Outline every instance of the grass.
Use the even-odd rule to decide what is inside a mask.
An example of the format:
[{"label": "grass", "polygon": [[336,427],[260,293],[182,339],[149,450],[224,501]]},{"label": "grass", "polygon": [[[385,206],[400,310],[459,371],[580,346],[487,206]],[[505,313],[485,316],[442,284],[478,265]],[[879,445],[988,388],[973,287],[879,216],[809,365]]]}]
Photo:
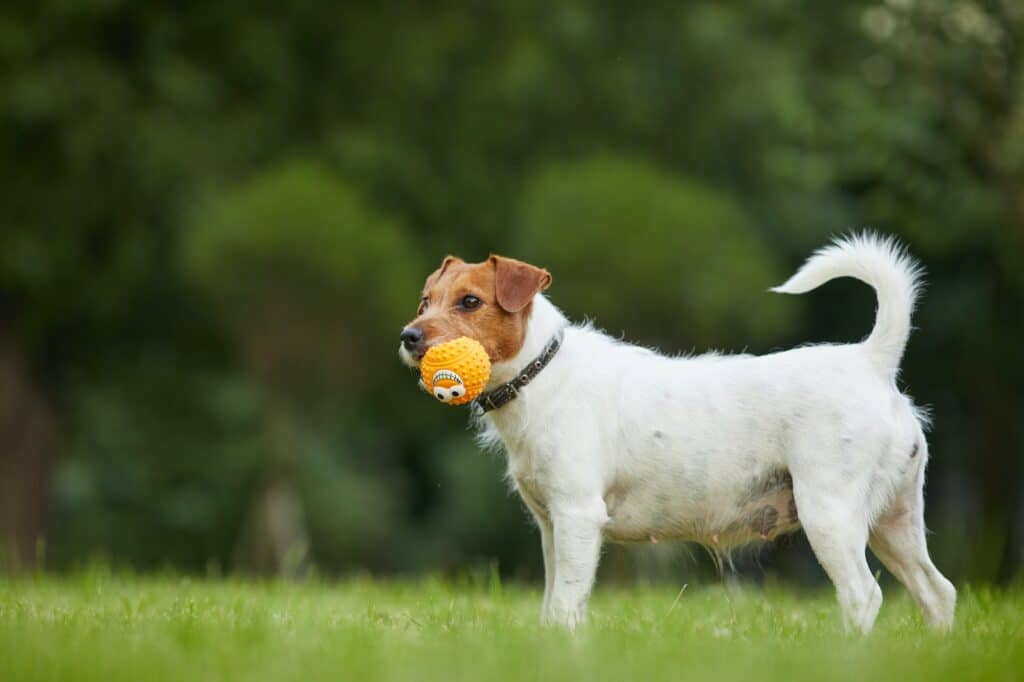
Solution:
[{"label": "grass", "polygon": [[832,594],[805,595],[781,590],[709,588],[691,590],[599,587],[591,603],[591,622],[575,635],[538,626],[539,592],[529,588],[477,584],[455,585],[436,580],[409,582],[347,581],[298,584],[118,577],[99,571],[66,578],[39,577],[0,581],[0,680],[367,680],[652,680],[657,679],[744,680],[990,680],[1024,678],[1024,593],[962,589],[956,629],[948,636],[930,633],[902,589],[890,587],[875,632],[869,637],[844,636]]}]

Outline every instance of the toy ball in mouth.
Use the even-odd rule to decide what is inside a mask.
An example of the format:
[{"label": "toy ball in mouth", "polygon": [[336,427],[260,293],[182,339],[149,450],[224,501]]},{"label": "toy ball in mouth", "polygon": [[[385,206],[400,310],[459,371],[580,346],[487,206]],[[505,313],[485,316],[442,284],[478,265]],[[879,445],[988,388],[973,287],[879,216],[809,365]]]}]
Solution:
[{"label": "toy ball in mouth", "polygon": [[434,346],[427,351],[420,362],[421,386],[440,402],[452,405],[462,405],[474,400],[483,390],[489,378],[491,366],[489,358],[481,343],[468,337],[461,337],[456,340]]}]

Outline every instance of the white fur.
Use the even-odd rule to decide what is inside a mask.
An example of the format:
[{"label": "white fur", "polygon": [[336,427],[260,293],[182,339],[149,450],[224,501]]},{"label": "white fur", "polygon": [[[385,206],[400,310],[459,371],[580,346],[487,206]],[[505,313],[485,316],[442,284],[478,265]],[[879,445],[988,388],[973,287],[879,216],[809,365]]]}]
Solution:
[{"label": "white fur", "polygon": [[753,491],[774,472],[789,472],[799,519],[822,566],[834,583],[846,625],[866,632],[872,627],[883,597],[864,557],[867,543],[914,597],[931,625],[947,629],[953,622],[956,589],[932,565],[925,544],[922,492],[927,451],[920,413],[894,382],[908,334],[918,283],[916,266],[892,241],[868,235],[839,240],[814,255],[778,292],[804,293],[836,277],[853,276],[873,286],[878,292],[878,315],[874,330],[861,344],[813,345],[759,357],[710,355],[673,358],[618,341],[587,325],[573,325],[542,295],[535,296],[523,348],[512,361],[494,365],[490,387],[508,380],[539,354],[550,337],[564,329],[564,345],[545,370],[510,404],[479,419],[484,441],[501,442],[508,454],[509,476],[540,526],[546,574],[542,619],[572,627],[583,621],[603,541],[692,540],[720,550],[761,536],[748,530]]}]

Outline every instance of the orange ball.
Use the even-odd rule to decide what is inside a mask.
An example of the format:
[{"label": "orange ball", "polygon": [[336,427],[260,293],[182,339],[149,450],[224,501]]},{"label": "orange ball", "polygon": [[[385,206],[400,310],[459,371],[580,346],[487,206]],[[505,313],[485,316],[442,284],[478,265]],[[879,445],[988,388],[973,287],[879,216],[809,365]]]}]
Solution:
[{"label": "orange ball", "polygon": [[489,378],[491,366],[489,358],[483,346],[477,341],[468,337],[461,337],[456,340],[434,346],[427,351],[420,363],[421,385],[440,402],[452,405],[462,405],[474,400],[484,389]]}]

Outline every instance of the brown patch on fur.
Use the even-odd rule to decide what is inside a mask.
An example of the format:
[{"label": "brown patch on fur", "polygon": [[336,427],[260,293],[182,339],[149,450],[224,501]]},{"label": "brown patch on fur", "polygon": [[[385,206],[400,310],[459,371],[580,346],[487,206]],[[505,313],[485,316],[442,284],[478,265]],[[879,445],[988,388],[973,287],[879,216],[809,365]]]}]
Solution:
[{"label": "brown patch on fur", "polygon": [[770,471],[751,480],[747,488],[737,499],[737,510],[731,521],[712,536],[712,544],[733,547],[752,540],[772,540],[799,527],[799,519],[792,489],[792,478],[787,470],[780,469]]},{"label": "brown patch on fur", "polygon": [[[420,313],[407,326],[423,329],[426,348],[465,336],[478,340],[487,352],[492,363],[504,361],[516,356],[523,344],[533,296],[546,288],[552,280],[546,270],[515,260],[493,255],[483,263],[467,263],[454,256],[446,257],[439,268],[426,279]],[[470,310],[461,307],[460,303],[466,295],[473,295],[482,302],[478,308]]]},{"label": "brown patch on fur", "polygon": [[780,516],[778,510],[773,506],[768,505],[761,508],[752,515],[749,520],[749,526],[750,530],[764,538],[768,537],[771,532],[776,529]]}]

